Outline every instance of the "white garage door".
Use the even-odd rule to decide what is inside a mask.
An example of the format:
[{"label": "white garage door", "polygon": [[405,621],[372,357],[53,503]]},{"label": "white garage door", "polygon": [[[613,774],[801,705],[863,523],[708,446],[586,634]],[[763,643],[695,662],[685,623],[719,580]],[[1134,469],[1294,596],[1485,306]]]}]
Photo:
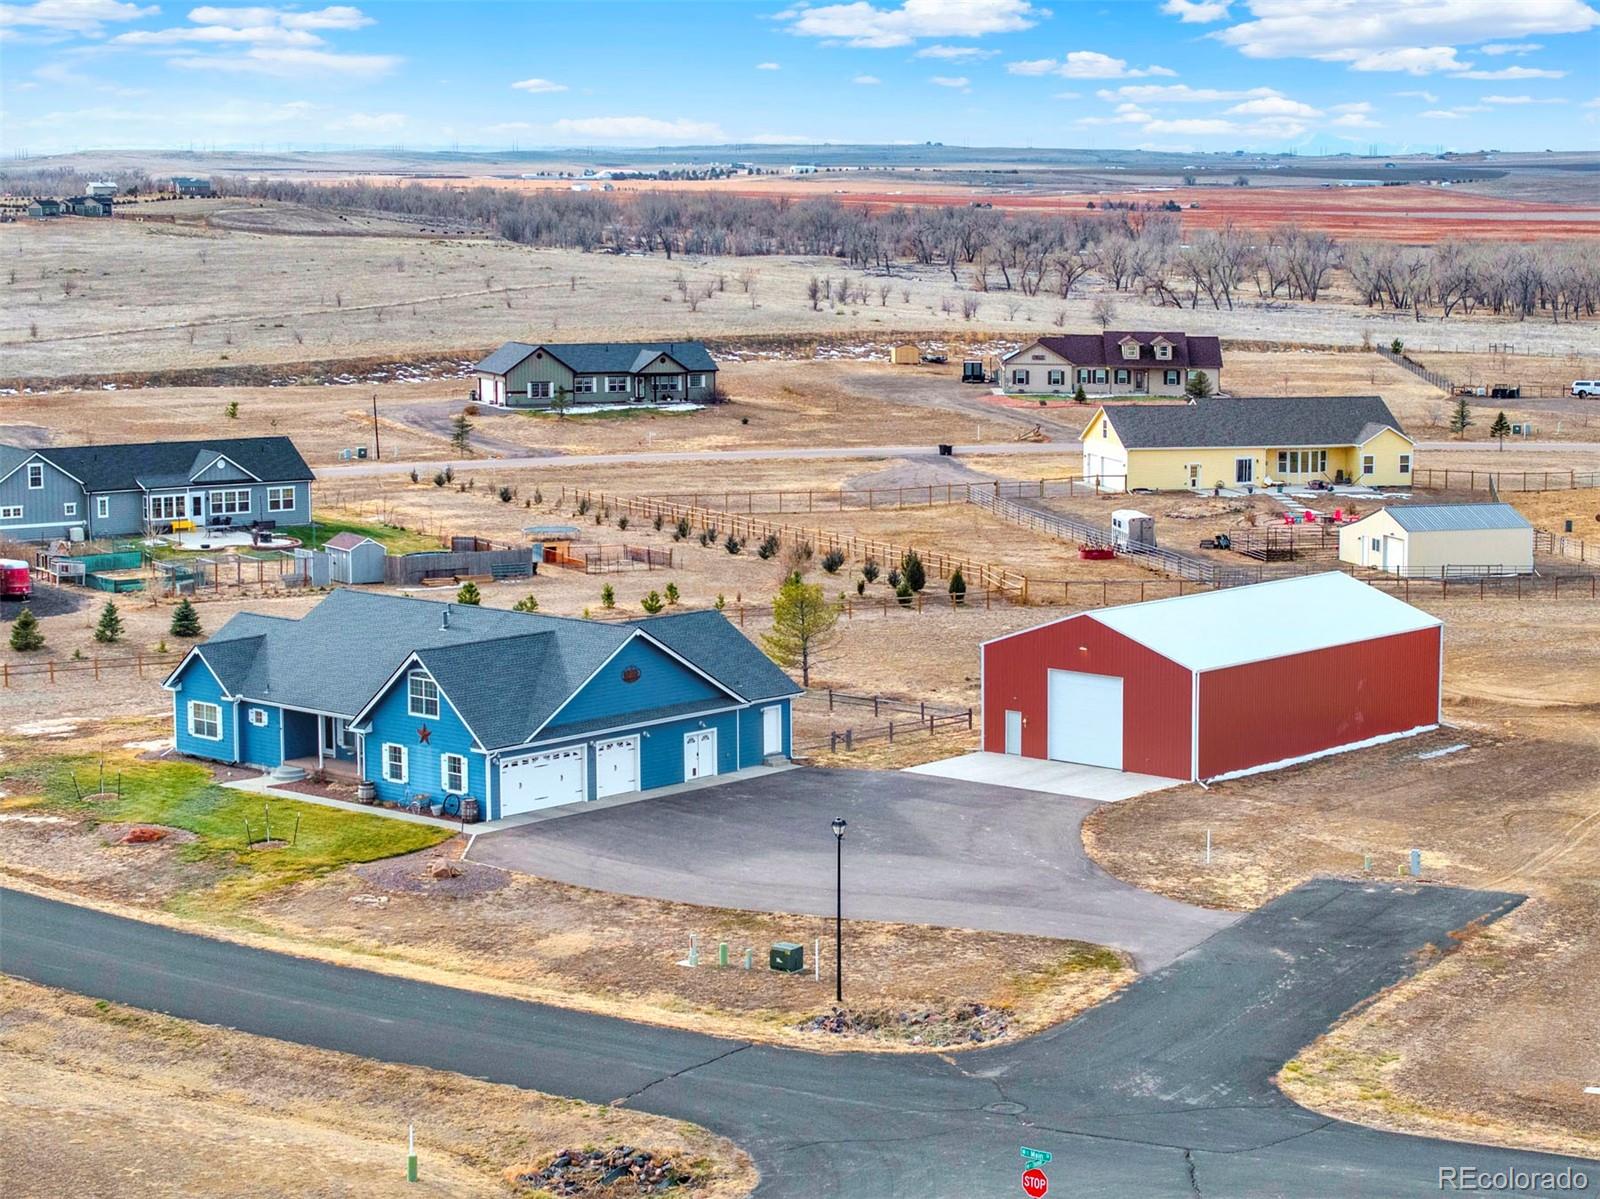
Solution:
[{"label": "white garage door", "polygon": [[636,736],[594,743],[596,763],[596,798],[639,791],[639,741]]},{"label": "white garage door", "polygon": [[586,798],[584,770],[586,751],[582,747],[557,751],[502,763],[500,774],[500,813],[503,817],[568,803],[581,802]]},{"label": "white garage door", "polygon": [[684,781],[717,775],[717,741],[715,728],[686,733],[684,739]]},{"label": "white garage door", "polygon": [[1050,759],[1118,769],[1122,769],[1123,683],[1122,678],[1051,669],[1048,673],[1048,721],[1047,754]]}]

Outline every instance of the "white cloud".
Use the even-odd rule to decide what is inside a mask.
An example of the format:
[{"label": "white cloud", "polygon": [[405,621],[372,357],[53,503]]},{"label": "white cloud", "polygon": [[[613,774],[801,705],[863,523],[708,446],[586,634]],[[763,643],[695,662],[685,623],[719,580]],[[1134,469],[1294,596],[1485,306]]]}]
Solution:
[{"label": "white cloud", "polygon": [[940,87],[964,90],[970,90],[970,79],[965,76],[934,76],[929,79],[930,83]]},{"label": "white cloud", "polygon": [[1132,84],[1110,89],[1101,89],[1095,93],[1100,98],[1110,101],[1118,98],[1150,102],[1192,102],[1199,103],[1232,101],[1276,97],[1282,94],[1275,89],[1263,86],[1244,90],[1229,90],[1210,88],[1194,88],[1184,84]]},{"label": "white cloud", "polygon": [[1424,119],[1460,119],[1464,114],[1453,110],[1428,110],[1420,113],[1419,116]]},{"label": "white cloud", "polygon": [[372,19],[353,6],[332,6],[308,13],[265,6],[247,7],[224,7],[202,6],[189,11],[189,20],[200,24],[227,25],[242,27],[253,27],[277,23],[286,28],[305,29],[354,30],[374,23]]},{"label": "white cloud", "polygon": [[347,115],[329,124],[331,130],[365,133],[392,133],[401,130],[407,123],[407,118],[404,114],[391,112],[372,114],[356,112]]},{"label": "white cloud", "polygon": [[1586,109],[1593,108],[1600,108],[1600,97],[1596,97],[1582,103],[1581,107]]},{"label": "white cloud", "polygon": [[1488,105],[1514,106],[1540,104],[1565,104],[1569,102],[1564,98],[1537,98],[1527,95],[1487,95],[1482,98],[1482,103]]},{"label": "white cloud", "polygon": [[1043,13],[1027,0],[904,0],[896,7],[878,7],[863,0],[853,2],[793,8],[779,14],[777,19],[787,22],[789,31],[796,35],[838,40],[855,47],[884,48],[908,45],[922,38],[977,37],[993,33],[1015,32],[1031,28]]},{"label": "white cloud", "polygon": [[1135,103],[1125,103],[1117,106],[1113,114],[1106,116],[1089,116],[1078,118],[1076,124],[1090,126],[1124,124],[1134,124],[1143,125],[1156,119],[1154,115]]},{"label": "white cloud", "polygon": [[557,93],[568,91],[567,85],[541,78],[531,78],[514,82],[510,85],[513,89],[535,94]]},{"label": "white cloud", "polygon": [[1063,100],[1074,100],[1082,98],[1082,93],[1074,91],[1061,91],[1052,93],[1052,99]]},{"label": "white cloud", "polygon": [[1515,55],[1522,55],[1543,49],[1541,43],[1488,43],[1477,48],[1479,52],[1490,56]]},{"label": "white cloud", "polygon": [[1092,51],[1070,51],[1060,62],[1052,58],[1016,61],[1007,65],[1008,73],[1025,76],[1035,76],[1051,74],[1069,78],[1088,79],[1132,78],[1150,76],[1175,76],[1177,72],[1161,66],[1153,65],[1143,68],[1130,68],[1125,60]]},{"label": "white cloud", "polygon": [[1438,95],[1430,91],[1424,90],[1406,90],[1393,93],[1398,97],[1419,99],[1427,103],[1437,103],[1439,99]]},{"label": "white cloud", "polygon": [[1352,112],[1337,116],[1329,122],[1330,126],[1344,128],[1381,128],[1381,123],[1372,120],[1367,114],[1359,112]]},{"label": "white cloud", "polygon": [[719,125],[711,122],[699,122],[687,119],[667,120],[642,116],[615,116],[556,120],[553,127],[557,132],[598,140],[645,141],[726,141],[726,135]]},{"label": "white cloud", "polygon": [[1231,0],[1165,0],[1161,10],[1169,15],[1177,16],[1183,23],[1209,23],[1226,18],[1229,14]]},{"label": "white cloud", "polygon": [[1329,111],[1336,113],[1370,113],[1373,109],[1373,105],[1366,101],[1342,103],[1330,106]]},{"label": "white cloud", "polygon": [[780,63],[771,61],[757,63],[756,69],[764,71],[777,71],[781,69]]},{"label": "white cloud", "polygon": [[1228,113],[1235,115],[1246,115],[1262,117],[1279,117],[1310,118],[1320,116],[1320,111],[1308,105],[1282,96],[1273,96],[1250,100],[1227,109]]},{"label": "white cloud", "polygon": [[881,79],[875,76],[868,74],[861,74],[854,77],[852,82],[858,85],[869,86],[881,85]]},{"label": "white cloud", "polygon": [[1210,35],[1254,58],[1308,57],[1333,61],[1356,62],[1382,52],[1448,49],[1488,41],[1502,42],[1531,35],[1582,32],[1600,26],[1600,13],[1583,0],[1396,0],[1382,4],[1364,0],[1247,0],[1253,18]]},{"label": "white cloud", "polygon": [[1351,69],[1363,72],[1404,72],[1418,76],[1442,72],[1458,72],[1470,68],[1470,63],[1460,61],[1456,56],[1456,49],[1451,46],[1413,47],[1392,48],[1360,53],[1349,60]]},{"label": "white cloud", "polygon": [[495,124],[485,127],[483,131],[488,134],[502,134],[532,131],[536,127],[532,123],[521,121],[514,121]]},{"label": "white cloud", "polygon": [[159,10],[158,5],[144,6],[119,0],[39,0],[31,4],[0,4],[0,26],[25,27],[57,34],[76,34],[94,36],[101,33],[104,24],[125,22],[156,14]]},{"label": "white cloud", "polygon": [[1540,78],[1549,79],[1564,78],[1567,72],[1563,70],[1545,69],[1515,66],[1495,69],[1470,69],[1458,73],[1456,77],[1481,80],[1500,80]]},{"label": "white cloud", "polygon": [[972,60],[990,58],[1001,52],[993,49],[983,49],[971,46],[957,46],[936,44],[917,50],[914,57],[950,60]]},{"label": "white cloud", "polygon": [[241,54],[175,56],[166,60],[168,65],[189,70],[216,70],[288,78],[311,77],[334,77],[346,80],[362,80],[380,77],[392,71],[402,60],[397,56],[347,54],[299,48],[256,47]]},{"label": "white cloud", "polygon": [[1215,118],[1213,119],[1178,119],[1174,120],[1154,119],[1144,125],[1144,132],[1152,134],[1205,135],[1233,134],[1239,129],[1236,124],[1225,119]]},{"label": "white cloud", "polygon": [[322,38],[308,30],[287,28],[275,25],[243,26],[213,24],[171,28],[160,30],[138,30],[122,33],[111,39],[114,43],[132,45],[157,45],[193,42],[228,44],[232,43],[316,46],[325,44]]},{"label": "white cloud", "polygon": [[757,133],[744,140],[754,144],[793,145],[816,145],[820,144],[825,140],[809,135],[784,134],[776,133]]}]

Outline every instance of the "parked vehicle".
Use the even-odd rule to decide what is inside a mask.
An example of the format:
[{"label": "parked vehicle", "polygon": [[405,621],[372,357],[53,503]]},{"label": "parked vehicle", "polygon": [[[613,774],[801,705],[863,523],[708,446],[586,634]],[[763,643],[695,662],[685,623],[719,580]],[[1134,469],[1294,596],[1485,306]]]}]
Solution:
[{"label": "parked vehicle", "polygon": [[1572,383],[1570,394],[1575,397],[1583,398],[1590,397],[1600,397],[1600,380],[1577,380]]},{"label": "parked vehicle", "polygon": [[31,599],[31,571],[26,562],[14,559],[0,559],[0,600],[25,601]]}]

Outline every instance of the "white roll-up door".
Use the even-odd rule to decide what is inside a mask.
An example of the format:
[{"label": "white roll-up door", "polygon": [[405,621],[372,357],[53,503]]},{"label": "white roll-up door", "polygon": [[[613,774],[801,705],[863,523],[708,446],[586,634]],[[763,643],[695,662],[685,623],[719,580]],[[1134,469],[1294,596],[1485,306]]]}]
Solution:
[{"label": "white roll-up door", "polygon": [[1047,756],[1053,760],[1122,769],[1123,731],[1123,680],[1118,677],[1059,670],[1048,670]]},{"label": "white roll-up door", "polygon": [[502,762],[500,772],[500,815],[504,817],[564,804],[584,801],[586,797],[585,774],[585,749],[580,747],[554,751],[525,758]]}]

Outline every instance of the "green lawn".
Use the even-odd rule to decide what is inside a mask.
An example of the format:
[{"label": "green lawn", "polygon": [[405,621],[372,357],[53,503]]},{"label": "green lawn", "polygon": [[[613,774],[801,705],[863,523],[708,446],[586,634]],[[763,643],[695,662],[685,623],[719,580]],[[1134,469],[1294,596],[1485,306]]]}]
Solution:
[{"label": "green lawn", "polygon": [[[79,800],[74,784],[91,794],[99,784],[99,759],[84,755],[35,754],[17,743],[6,743],[5,771],[13,784],[33,784],[41,794],[30,806],[91,817],[100,822],[138,822],[182,828],[199,837],[181,850],[184,860],[223,865],[229,871],[220,883],[184,897],[184,906],[229,907],[273,890],[317,877],[344,866],[417,851],[449,839],[450,830],[308,803],[254,795],[214,785],[205,766],[184,762],[149,762],[130,757],[106,758],[106,789],[115,790],[116,771],[121,770],[122,798],[95,802]],[[246,820],[255,839],[264,836],[266,813],[270,812],[272,837],[295,842],[276,849],[246,849]],[[12,784],[13,793],[26,789]]]},{"label": "green lawn", "polygon": [[307,525],[281,527],[278,532],[299,539],[307,548],[321,549],[331,537],[343,532],[351,532],[361,536],[369,537],[383,545],[393,554],[402,554],[423,551],[435,551],[442,548],[439,539],[396,527],[350,521],[318,519],[314,526]]},{"label": "green lawn", "polygon": [[666,410],[644,406],[583,413],[573,412],[562,414],[552,409],[516,409],[525,416],[551,420],[592,421],[631,420],[646,416],[670,418],[691,416],[704,411],[704,407],[686,410]]}]

